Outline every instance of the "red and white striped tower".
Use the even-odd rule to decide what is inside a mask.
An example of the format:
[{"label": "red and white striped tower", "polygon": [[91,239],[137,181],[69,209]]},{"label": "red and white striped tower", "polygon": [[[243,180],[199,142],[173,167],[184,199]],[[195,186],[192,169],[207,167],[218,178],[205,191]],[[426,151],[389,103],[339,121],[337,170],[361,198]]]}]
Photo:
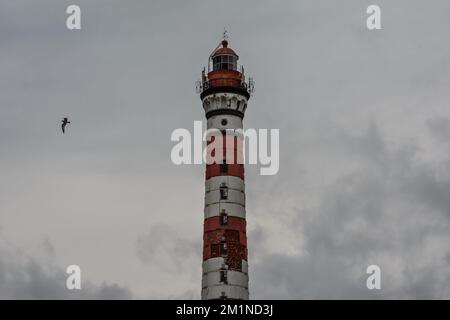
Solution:
[{"label": "red and white striped tower", "polygon": [[215,163],[206,165],[206,170],[203,249],[202,299],[249,299],[248,280],[247,245],[244,176],[244,164],[238,158],[242,159],[242,135],[238,136],[228,135],[236,129],[243,129],[243,119],[253,86],[251,78],[246,84],[243,67],[238,67],[238,55],[228,46],[228,42],[225,38],[209,57],[207,73],[203,70],[202,81],[197,84],[207,120],[207,129],[217,129],[221,132],[211,139],[210,143],[216,139],[222,139],[223,147],[223,154],[221,158],[215,155]]}]

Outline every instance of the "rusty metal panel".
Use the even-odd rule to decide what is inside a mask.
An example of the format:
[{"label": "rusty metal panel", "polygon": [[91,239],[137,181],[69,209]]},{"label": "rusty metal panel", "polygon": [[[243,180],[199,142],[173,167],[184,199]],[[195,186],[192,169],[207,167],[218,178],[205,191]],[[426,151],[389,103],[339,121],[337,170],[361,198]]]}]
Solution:
[{"label": "rusty metal panel", "polygon": [[212,244],[209,246],[210,250],[210,255],[208,255],[208,245],[205,245],[204,256],[211,257],[217,257],[221,256],[220,253],[220,244]]},{"label": "rusty metal panel", "polygon": [[231,271],[232,270],[242,271],[242,260],[247,260],[247,247],[239,242],[230,242],[232,243],[228,243],[228,254],[225,258],[226,263]]},{"label": "rusty metal panel", "polygon": [[[247,260],[247,237],[245,231],[235,230],[216,229],[211,231],[205,231],[204,234],[203,261],[214,257],[218,257],[222,256],[225,260],[226,264],[230,270],[242,271],[242,260]],[[222,247],[225,246],[226,250]]]}]

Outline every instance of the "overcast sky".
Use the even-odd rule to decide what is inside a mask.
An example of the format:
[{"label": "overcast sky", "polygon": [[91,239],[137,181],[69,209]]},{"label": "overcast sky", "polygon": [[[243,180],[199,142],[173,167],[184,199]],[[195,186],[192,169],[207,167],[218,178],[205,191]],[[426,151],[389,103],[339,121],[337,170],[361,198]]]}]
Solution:
[{"label": "overcast sky", "polygon": [[[249,239],[250,293],[251,299],[354,298],[450,298],[450,86],[449,1],[388,0],[202,1],[119,1],[107,0],[48,1],[0,0],[0,298],[200,298],[203,220],[204,165],[174,166],[170,160],[172,130],[179,128],[193,129],[193,121],[205,118],[195,86],[210,53],[219,43],[224,26],[228,29],[230,46],[237,51],[248,75],[255,78],[256,91],[247,108],[245,128],[280,128],[280,172],[274,176],[260,176],[258,166],[246,166],[247,218]],[[76,293],[65,289],[65,268],[74,263],[82,268],[82,290]],[[82,9],[82,31],[68,31],[65,25],[67,5],[77,3]],[[366,6],[375,3],[382,7],[382,31],[369,31],[366,27]],[[366,287],[366,267],[372,263],[382,267],[382,290],[369,291]],[[64,115],[72,120],[65,135],[61,134],[59,123]]]}]

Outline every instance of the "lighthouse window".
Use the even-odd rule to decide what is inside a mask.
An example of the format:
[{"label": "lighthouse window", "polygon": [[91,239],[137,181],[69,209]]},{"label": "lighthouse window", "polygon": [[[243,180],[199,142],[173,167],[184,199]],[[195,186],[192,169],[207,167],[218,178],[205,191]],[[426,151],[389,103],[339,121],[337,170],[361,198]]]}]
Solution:
[{"label": "lighthouse window", "polygon": [[226,212],[221,212],[220,216],[221,220],[220,219],[221,225],[227,225],[228,223],[228,216]]},{"label": "lighthouse window", "polygon": [[228,187],[226,186],[221,186],[220,189],[220,199],[223,200],[227,200],[228,198]]},{"label": "lighthouse window", "polygon": [[219,70],[220,68],[220,64],[222,61],[222,57],[217,57],[213,58],[213,70]]},{"label": "lighthouse window", "polygon": [[227,284],[228,283],[227,278],[227,271],[222,270],[221,272],[220,270],[220,282],[225,283],[223,284]]},{"label": "lighthouse window", "polygon": [[228,171],[228,164],[224,163],[220,164],[220,172],[223,173],[227,173]]},{"label": "lighthouse window", "polygon": [[213,70],[217,70],[221,69],[222,57],[223,56],[219,56],[214,58],[213,59]]},{"label": "lighthouse window", "polygon": [[221,255],[227,255],[227,244],[224,239],[223,241],[222,239],[220,246],[220,251]]},{"label": "lighthouse window", "polygon": [[213,70],[236,70],[237,68],[237,62],[236,57],[229,55],[224,55],[222,56],[218,56],[213,58]]},{"label": "lighthouse window", "polygon": [[228,122],[227,119],[222,119],[221,122],[222,126],[226,126]]}]

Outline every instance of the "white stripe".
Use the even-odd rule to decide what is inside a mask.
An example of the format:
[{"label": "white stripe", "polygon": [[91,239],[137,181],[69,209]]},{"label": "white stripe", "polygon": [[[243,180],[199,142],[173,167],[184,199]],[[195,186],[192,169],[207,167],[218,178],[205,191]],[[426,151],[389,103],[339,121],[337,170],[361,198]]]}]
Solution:
[{"label": "white stripe", "polygon": [[244,106],[248,103],[247,99],[243,96],[238,94],[230,93],[218,93],[206,96],[203,100],[203,107],[206,113],[212,110],[224,109],[227,110],[237,110],[243,112]]},{"label": "white stripe", "polygon": [[[227,285],[240,286],[248,289],[248,275],[238,271],[222,271],[222,272],[226,272],[227,278]],[[216,286],[225,284],[219,280],[221,280],[221,271],[214,271],[216,272],[210,272],[202,276],[202,288]]]},{"label": "white stripe", "polygon": [[245,206],[239,205],[241,204],[231,203],[215,203],[204,207],[204,215],[205,219],[216,216],[220,216],[222,210],[226,210],[225,211],[228,215],[245,219],[246,214],[245,211]]},{"label": "white stripe", "polygon": [[203,300],[216,299],[220,299],[222,296],[223,292],[227,298],[231,299],[235,299],[248,300],[249,298],[249,294],[248,289],[238,286],[224,285],[215,286],[209,287],[202,289],[202,293],[201,295]]},{"label": "white stripe", "polygon": [[207,206],[218,203],[235,203],[240,205],[245,206],[245,193],[241,191],[239,191],[232,189],[228,189],[228,194],[227,199],[221,199],[221,194],[220,190],[214,190],[206,193],[205,196],[205,206]]},{"label": "white stripe", "polygon": [[210,178],[205,181],[205,192],[208,192],[212,190],[220,189],[220,187],[223,183],[227,185],[229,189],[234,189],[238,190],[245,191],[245,185],[244,180],[239,177],[231,176],[216,176]]},{"label": "white stripe", "polygon": [[[203,273],[206,273],[221,270],[225,264],[225,259],[222,257],[214,257],[216,258],[211,258],[204,261],[202,265]],[[246,260],[242,260],[242,272],[246,274],[247,272],[248,274],[248,263]]]},{"label": "white stripe", "polygon": [[[207,122],[207,129],[215,128],[220,130],[227,129],[242,129],[243,127],[243,123],[241,118],[237,116],[233,115],[216,115],[218,116],[213,116],[208,119]],[[226,124],[222,124],[222,120],[223,120],[225,119],[227,123]]]}]

